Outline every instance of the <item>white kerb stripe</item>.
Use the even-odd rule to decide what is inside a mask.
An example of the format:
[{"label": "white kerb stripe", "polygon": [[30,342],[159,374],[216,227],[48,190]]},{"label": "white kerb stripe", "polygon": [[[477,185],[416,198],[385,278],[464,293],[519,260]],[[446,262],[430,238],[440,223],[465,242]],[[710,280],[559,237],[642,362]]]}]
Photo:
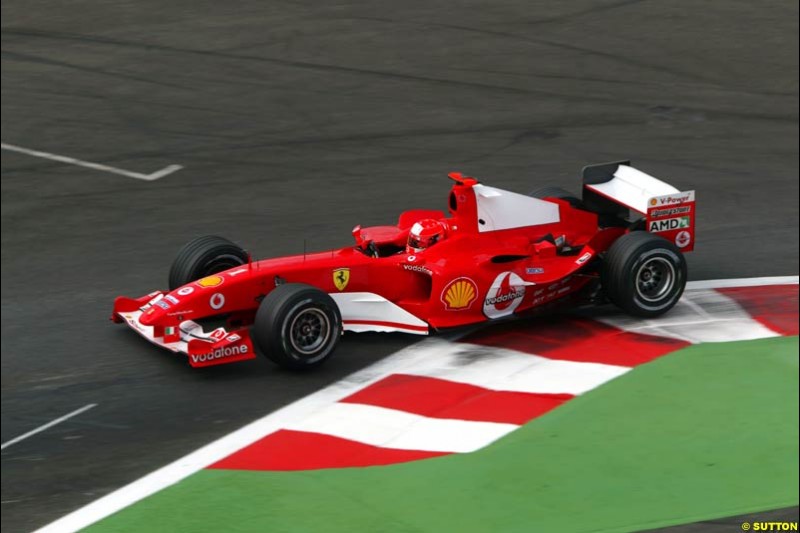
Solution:
[{"label": "white kerb stripe", "polygon": [[533,393],[562,393],[579,395],[627,372],[631,368],[613,365],[556,360],[506,349],[461,343],[443,343],[428,347],[429,357],[404,371],[409,374],[436,378],[483,387],[494,390]]},{"label": "white kerb stripe", "polygon": [[713,289],[695,289],[685,292],[682,298],[674,308],[664,315],[655,319],[645,320],[635,318],[619,313],[612,316],[598,317],[600,321],[624,330],[639,333],[668,337],[687,341],[692,343],[711,342],[724,342],[759,339],[780,336],[753,318],[734,300]]},{"label": "white kerb stripe", "polygon": [[510,424],[431,418],[401,411],[368,405],[345,403],[334,403],[322,409],[305,419],[289,424],[286,429],[324,434],[386,448],[427,451],[464,453],[478,450],[516,429],[518,425]]},{"label": "white kerb stripe", "polygon": [[745,287],[775,285],[785,285],[798,284],[800,280],[800,276],[777,276],[773,277],[743,278],[731,279],[709,280],[691,281],[687,283],[686,290],[720,288]]}]

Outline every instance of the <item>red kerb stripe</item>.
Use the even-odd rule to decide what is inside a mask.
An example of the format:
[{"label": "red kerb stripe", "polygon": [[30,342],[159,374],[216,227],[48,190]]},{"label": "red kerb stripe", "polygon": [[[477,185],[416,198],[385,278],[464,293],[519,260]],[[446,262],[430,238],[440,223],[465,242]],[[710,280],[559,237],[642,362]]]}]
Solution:
[{"label": "red kerb stripe", "polygon": [[257,470],[284,471],[385,465],[423,459],[449,454],[438,452],[403,450],[378,447],[332,436],[314,433],[289,430],[279,430],[240,450],[208,467],[216,469]]},{"label": "red kerb stripe", "polygon": [[721,288],[716,290],[733,299],[743,307],[754,319],[775,332],[784,335],[798,335],[798,284],[790,285],[771,285],[746,287]]},{"label": "red kerb stripe", "polygon": [[412,375],[393,374],[341,400],[342,402],[364,404],[409,412],[427,417],[515,424],[520,425],[551,410],[572,398],[570,394],[538,394],[490,390],[482,387],[439,379]]},{"label": "red kerb stripe", "polygon": [[600,363],[622,366],[633,367],[650,361],[666,354],[688,346],[687,342],[675,339],[623,331],[608,325],[585,318],[563,318],[545,319],[492,326],[486,328],[462,339],[465,342],[514,350],[560,360]]}]

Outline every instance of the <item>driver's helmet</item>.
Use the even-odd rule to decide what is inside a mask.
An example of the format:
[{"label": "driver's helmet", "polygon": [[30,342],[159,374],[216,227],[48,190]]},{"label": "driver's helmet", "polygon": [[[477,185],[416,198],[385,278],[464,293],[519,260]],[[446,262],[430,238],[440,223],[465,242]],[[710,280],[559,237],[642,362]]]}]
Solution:
[{"label": "driver's helmet", "polygon": [[446,229],[443,223],[434,219],[422,219],[414,224],[409,233],[407,247],[406,249],[407,253],[418,253],[433,245],[439,241],[444,239],[445,235]]}]

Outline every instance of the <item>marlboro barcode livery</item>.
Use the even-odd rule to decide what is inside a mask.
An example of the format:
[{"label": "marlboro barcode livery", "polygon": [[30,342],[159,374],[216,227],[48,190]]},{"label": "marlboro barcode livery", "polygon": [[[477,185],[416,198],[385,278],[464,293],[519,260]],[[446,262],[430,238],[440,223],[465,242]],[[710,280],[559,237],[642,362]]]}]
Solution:
[{"label": "marlboro barcode livery", "polygon": [[625,161],[584,167],[582,196],[552,186],[527,195],[497,189],[458,173],[448,175],[454,182],[446,199],[446,211],[418,210],[403,211],[394,225],[354,228],[355,245],[329,251],[253,261],[245,250],[225,238],[210,236],[194,239],[180,250],[169,272],[169,291],[157,291],[139,298],[117,297],[111,319],[128,325],[150,341],[174,352],[186,354],[192,366],[207,366],[251,359],[260,353],[280,365],[297,370],[319,366],[331,356],[343,331],[371,331],[428,334],[442,329],[516,317],[552,309],[557,304],[581,305],[611,302],[634,316],[654,317],[669,311],[681,297],[687,276],[684,253],[693,249],[695,240],[695,191],[683,192],[636,169]]}]

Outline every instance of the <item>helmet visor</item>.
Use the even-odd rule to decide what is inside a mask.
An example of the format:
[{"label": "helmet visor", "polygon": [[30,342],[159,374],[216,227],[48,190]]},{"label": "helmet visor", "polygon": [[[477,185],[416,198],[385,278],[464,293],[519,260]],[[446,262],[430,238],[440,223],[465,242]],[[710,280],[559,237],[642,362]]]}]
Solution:
[{"label": "helmet visor", "polygon": [[419,250],[425,249],[436,243],[440,235],[427,236],[429,237],[409,235],[408,243],[408,247]]}]

